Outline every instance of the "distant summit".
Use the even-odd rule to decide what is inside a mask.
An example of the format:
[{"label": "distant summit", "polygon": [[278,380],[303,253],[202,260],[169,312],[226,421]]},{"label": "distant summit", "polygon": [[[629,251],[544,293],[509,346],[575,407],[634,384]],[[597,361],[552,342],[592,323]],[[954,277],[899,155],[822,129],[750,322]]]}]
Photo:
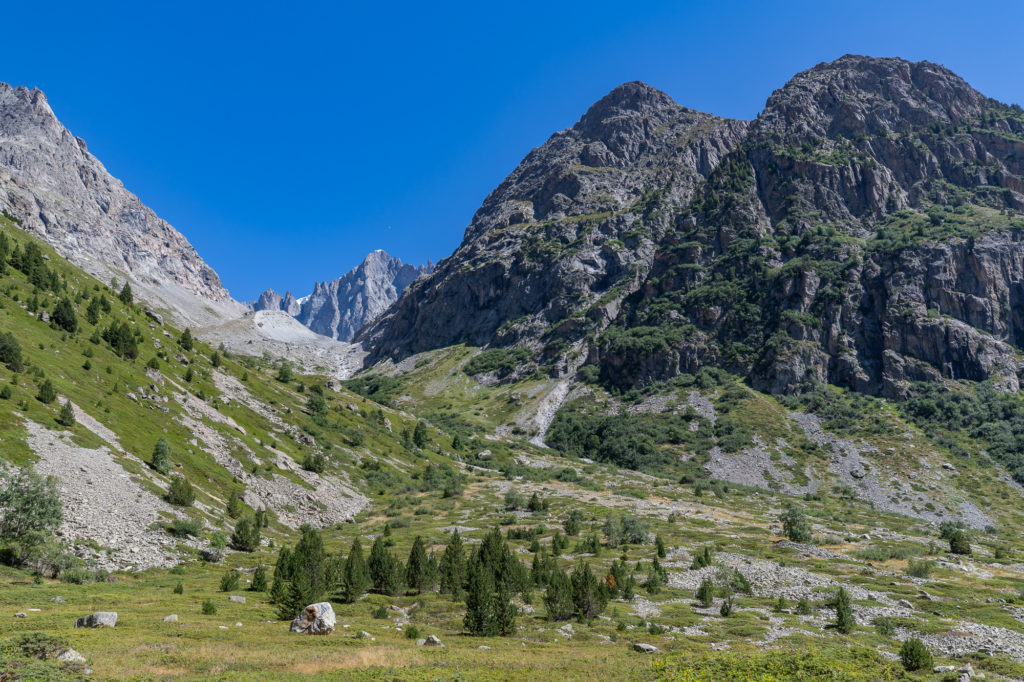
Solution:
[{"label": "distant summit", "polygon": [[424,266],[409,265],[381,250],[375,250],[366,256],[361,264],[344,275],[330,282],[317,282],[312,293],[298,300],[290,291],[283,296],[271,289],[264,291],[252,306],[254,310],[283,310],[294,317],[314,332],[342,341],[350,341],[362,326],[376,318],[395,302],[405,288],[420,275],[432,273],[434,267],[431,262]]}]

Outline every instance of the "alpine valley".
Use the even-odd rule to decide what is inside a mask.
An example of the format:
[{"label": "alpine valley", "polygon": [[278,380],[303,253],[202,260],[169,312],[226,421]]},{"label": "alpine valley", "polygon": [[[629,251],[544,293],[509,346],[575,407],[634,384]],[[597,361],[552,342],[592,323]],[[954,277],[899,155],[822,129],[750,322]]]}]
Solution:
[{"label": "alpine valley", "polygon": [[237,302],[184,236],[132,195],[57,118],[42,92],[0,83],[0,600],[0,679],[386,679],[903,680],[1024,679],[1024,233],[1024,109],[988,98],[937,63],[848,55],[799,73],[772,94],[754,121],[731,120],[686,108],[641,81],[621,84],[524,158],[478,208],[454,254],[418,267],[374,250],[356,268],[298,298],[268,289],[254,302]]}]

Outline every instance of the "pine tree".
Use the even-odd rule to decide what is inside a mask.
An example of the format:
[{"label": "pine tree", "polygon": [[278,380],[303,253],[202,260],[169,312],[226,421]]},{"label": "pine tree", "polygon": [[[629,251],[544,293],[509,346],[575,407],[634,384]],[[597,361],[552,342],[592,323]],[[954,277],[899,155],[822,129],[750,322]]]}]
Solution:
[{"label": "pine tree", "polygon": [[73,426],[76,422],[74,412],[70,401],[65,401],[62,406],[57,419],[58,423],[69,428]]},{"label": "pine tree", "polygon": [[498,634],[494,610],[493,583],[492,577],[480,561],[470,561],[468,572],[468,583],[466,601],[466,614],[464,618],[464,625],[472,635],[493,636]]},{"label": "pine tree", "polygon": [[573,599],[573,588],[570,578],[562,570],[556,570],[550,574],[544,598],[544,602],[550,621],[566,620],[572,617],[575,612],[575,607]]},{"label": "pine tree", "polygon": [[705,545],[694,557],[689,570],[698,570],[712,565],[713,557],[710,547]]},{"label": "pine tree", "polygon": [[701,583],[696,593],[696,598],[701,606],[706,608],[713,603],[715,590],[713,582],[710,577],[705,577]]},{"label": "pine tree", "polygon": [[256,592],[265,592],[267,589],[267,585],[265,569],[263,565],[259,564],[255,570],[249,590]]},{"label": "pine tree", "polygon": [[780,517],[783,524],[784,533],[790,541],[800,543],[809,543],[812,539],[812,533],[810,525],[805,516],[803,510],[796,506],[788,505]]},{"label": "pine tree", "polygon": [[170,460],[172,452],[170,445],[164,436],[160,436],[154,447],[150,464],[152,468],[161,473],[165,474],[170,470],[171,464]]},{"label": "pine tree", "polygon": [[465,581],[466,566],[462,541],[457,529],[452,533],[441,560],[439,568],[440,578],[440,593],[449,594],[458,599],[462,592]]},{"label": "pine tree", "polygon": [[[234,519],[240,517],[244,510],[244,507],[241,496],[237,490],[232,490],[226,506],[226,511],[229,517]],[[258,527],[262,528],[262,524]]]},{"label": "pine tree", "polygon": [[428,435],[426,423],[420,419],[417,423],[412,435],[413,444],[418,448],[424,448],[428,442]]},{"label": "pine tree", "polygon": [[357,536],[353,541],[343,568],[341,582],[341,591],[343,599],[346,603],[354,603],[365,593],[370,581],[368,568],[364,559],[360,540]]},{"label": "pine tree", "polygon": [[664,542],[660,535],[657,535],[655,539],[657,558],[666,558],[666,550]]},{"label": "pine tree", "polygon": [[290,580],[292,563],[292,555],[291,551],[287,546],[283,546],[279,551],[278,558],[275,564],[274,575],[275,579],[280,578],[285,581]]},{"label": "pine tree", "polygon": [[56,391],[52,383],[49,379],[45,379],[39,386],[36,398],[42,403],[47,404],[53,403],[57,396]]},{"label": "pine tree", "polygon": [[61,298],[55,306],[51,318],[53,324],[57,327],[69,333],[74,333],[78,328],[78,323],[74,308],[70,300],[66,298]]},{"label": "pine tree", "polygon": [[192,351],[194,347],[194,340],[189,328],[186,328],[179,339],[179,344],[182,349],[186,351]]},{"label": "pine tree", "polygon": [[421,536],[417,535],[414,540],[409,556],[406,568],[406,583],[409,588],[414,590],[418,593],[422,592],[427,580],[428,560]]},{"label": "pine tree", "polygon": [[290,581],[279,611],[280,618],[292,618],[308,604],[322,601],[328,587],[326,583],[326,555],[320,533],[307,525],[301,527],[302,535],[291,555]]},{"label": "pine tree", "polygon": [[368,563],[369,574],[374,590],[383,591],[383,587],[387,581],[390,571],[390,555],[386,549],[384,535],[382,534],[376,538],[371,548]]},{"label": "pine tree", "polygon": [[118,296],[122,303],[126,305],[131,305],[134,299],[130,284],[126,281]]},{"label": "pine tree", "polygon": [[494,618],[495,628],[496,634],[503,636],[512,636],[515,632],[515,622],[517,613],[517,609],[511,602],[507,587],[503,583],[499,583],[496,593],[493,598],[492,611]]},{"label": "pine tree", "polygon": [[571,576],[573,602],[578,616],[582,620],[590,620],[596,617],[604,609],[606,602],[603,592],[590,567],[584,560],[580,559]]},{"label": "pine tree", "polygon": [[844,634],[848,634],[852,632],[856,624],[854,617],[849,593],[841,586],[836,594],[835,605],[837,611],[835,625],[836,630]]},{"label": "pine tree", "polygon": [[247,516],[239,520],[236,525],[231,537],[231,543],[234,549],[246,552],[252,552],[259,548],[261,536],[261,528],[257,525],[253,519]]}]

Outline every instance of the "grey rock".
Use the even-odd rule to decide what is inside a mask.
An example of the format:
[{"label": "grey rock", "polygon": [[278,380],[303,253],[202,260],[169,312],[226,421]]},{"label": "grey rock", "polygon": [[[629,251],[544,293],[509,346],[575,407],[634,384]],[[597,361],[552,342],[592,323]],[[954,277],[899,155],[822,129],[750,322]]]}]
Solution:
[{"label": "grey rock", "polygon": [[163,618],[163,622],[178,622],[178,618],[177,614],[171,614]]},{"label": "grey rock", "polygon": [[421,646],[425,645],[427,639],[423,638],[418,638],[416,641],[417,646]]},{"label": "grey rock", "polygon": [[634,643],[632,649],[637,652],[650,654],[659,653],[659,649],[652,645],[644,643]]},{"label": "grey rock", "polygon": [[294,633],[325,635],[332,633],[336,625],[336,616],[331,604],[327,602],[320,602],[306,607],[291,623],[290,631]]},{"label": "grey rock", "polygon": [[230,601],[240,603],[246,603],[246,597],[243,596],[231,595],[230,594],[229,599]]},{"label": "grey rock", "polygon": [[75,624],[75,628],[87,628],[110,627],[115,627],[117,622],[118,616],[117,612],[96,612],[78,619]]},{"label": "grey rock", "polygon": [[23,612],[16,612],[14,615],[15,618],[27,618],[27,614]]},{"label": "grey rock", "polygon": [[425,639],[424,646],[442,647],[445,645],[434,635],[428,635]]},{"label": "grey rock", "polygon": [[147,317],[152,320],[158,325],[162,326],[164,324],[162,316],[155,312],[150,309],[146,308],[144,312]]},{"label": "grey rock", "polygon": [[57,660],[62,662],[77,663],[85,663],[87,659],[74,649],[69,648],[60,652],[57,657]]}]

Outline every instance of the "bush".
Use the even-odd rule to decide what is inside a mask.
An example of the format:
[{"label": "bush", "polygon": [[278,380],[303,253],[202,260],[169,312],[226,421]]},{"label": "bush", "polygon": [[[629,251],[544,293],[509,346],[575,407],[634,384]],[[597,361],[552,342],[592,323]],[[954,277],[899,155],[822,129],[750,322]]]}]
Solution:
[{"label": "bush", "polygon": [[234,570],[230,570],[223,575],[220,584],[220,591],[224,592],[235,591],[239,589],[240,583],[239,573]]},{"label": "bush", "polygon": [[906,572],[908,576],[919,578],[927,578],[930,574],[933,567],[933,562],[926,560],[916,560],[912,558],[908,561],[908,565]]},{"label": "bush", "polygon": [[933,664],[933,658],[931,654],[920,639],[914,638],[904,642],[900,650],[900,658],[905,670],[912,671],[932,669]]},{"label": "bush", "polygon": [[418,629],[415,625],[411,625],[406,628],[405,633],[405,638],[414,640],[419,638],[420,633]]},{"label": "bush", "polygon": [[173,589],[173,594],[183,594],[184,589],[183,588],[183,584],[180,580],[175,586]]},{"label": "bush", "polygon": [[181,538],[194,537],[198,537],[202,531],[203,525],[202,521],[195,519],[173,519],[167,526],[168,532],[175,537]]},{"label": "bush", "polygon": [[182,476],[176,476],[172,478],[170,485],[166,494],[166,498],[169,503],[179,506],[191,506],[195,500],[195,492],[191,484]]},{"label": "bush", "polygon": [[217,608],[213,601],[208,598],[203,601],[202,606],[202,615],[215,615],[217,612]]},{"label": "bush", "polygon": [[11,372],[21,372],[23,368],[22,353],[21,346],[13,335],[10,332],[0,333],[0,363],[4,363]]},{"label": "bush", "polygon": [[379,619],[384,620],[388,619],[388,610],[384,605],[380,605],[373,611],[372,616],[375,619]]},{"label": "bush", "polygon": [[961,529],[955,529],[949,536],[950,553],[961,555],[970,555],[972,552],[968,535]]},{"label": "bush", "polygon": [[783,524],[784,533],[790,541],[800,543],[810,543],[812,540],[812,534],[810,525],[807,520],[802,509],[791,505],[787,507],[780,517]]},{"label": "bush", "polygon": [[261,530],[258,524],[250,517],[245,517],[238,521],[232,534],[231,539],[231,544],[234,549],[246,552],[252,552],[259,548],[261,537]]},{"label": "bush", "polygon": [[37,473],[29,466],[15,471],[0,471],[0,544],[6,545],[2,553],[8,562],[19,564],[26,561],[44,547],[62,521],[63,514],[57,479],[53,477],[45,477]]}]

